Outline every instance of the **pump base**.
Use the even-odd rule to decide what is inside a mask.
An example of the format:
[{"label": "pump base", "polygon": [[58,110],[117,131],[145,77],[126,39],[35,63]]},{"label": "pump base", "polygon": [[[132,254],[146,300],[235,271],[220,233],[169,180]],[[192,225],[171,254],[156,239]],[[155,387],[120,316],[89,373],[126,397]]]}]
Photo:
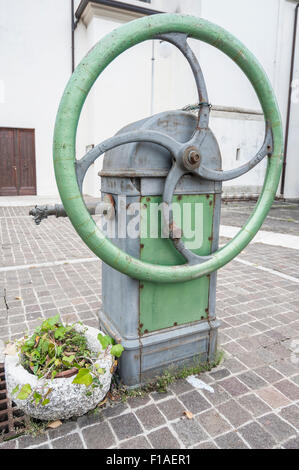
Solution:
[{"label": "pump base", "polygon": [[220,324],[219,320],[194,322],[190,324],[178,326],[154,332],[135,338],[123,338],[107,318],[101,310],[99,313],[99,321],[100,329],[112,337],[123,345],[124,351],[120,359],[120,366],[119,370],[121,379],[124,384],[130,386],[136,386],[144,384],[152,380],[167,370],[177,370],[186,366],[193,366],[202,363],[213,362],[216,356],[217,350],[217,340],[218,328]]}]

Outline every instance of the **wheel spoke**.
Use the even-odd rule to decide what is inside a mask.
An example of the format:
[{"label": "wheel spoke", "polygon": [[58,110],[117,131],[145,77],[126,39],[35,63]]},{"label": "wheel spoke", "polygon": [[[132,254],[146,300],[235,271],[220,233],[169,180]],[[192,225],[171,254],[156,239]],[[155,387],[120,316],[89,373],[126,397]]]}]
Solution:
[{"label": "wheel spoke", "polygon": [[106,140],[96,146],[83,157],[75,162],[77,179],[80,190],[82,193],[82,184],[87,171],[91,164],[104,153],[118,146],[134,142],[149,142],[157,144],[167,149],[175,157],[181,146],[175,139],[161,132],[152,130],[145,130],[141,131],[134,131],[117,135]]},{"label": "wheel spoke", "polygon": [[208,94],[207,89],[202,71],[198,61],[194,53],[190,47],[187,41],[188,35],[181,33],[170,33],[157,36],[155,38],[164,41],[166,41],[174,45],[180,50],[187,60],[192,70],[195,79],[198,95],[199,103],[198,126],[200,129],[204,129],[208,127],[209,121],[209,116],[210,106],[208,98]]},{"label": "wheel spoke", "polygon": [[223,171],[212,170],[207,168],[204,166],[200,166],[196,171],[197,174],[203,178],[210,180],[219,181],[225,181],[234,179],[244,174],[253,168],[267,155],[271,155],[273,147],[272,129],[268,125],[263,145],[259,151],[251,160],[246,163],[235,169]]}]

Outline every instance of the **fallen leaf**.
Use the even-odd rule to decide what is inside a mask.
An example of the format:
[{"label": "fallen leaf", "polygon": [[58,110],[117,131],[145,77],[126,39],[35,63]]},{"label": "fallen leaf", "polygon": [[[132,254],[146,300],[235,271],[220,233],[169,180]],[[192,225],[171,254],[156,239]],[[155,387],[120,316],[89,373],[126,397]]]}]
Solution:
[{"label": "fallen leaf", "polygon": [[62,425],[62,422],[59,420],[55,420],[57,421],[51,422],[50,425],[49,423],[47,427],[53,429],[54,429]]},{"label": "fallen leaf", "polygon": [[101,402],[96,406],[99,407],[100,407],[106,403],[108,399],[107,395],[106,398]]},{"label": "fallen leaf", "polygon": [[185,414],[188,419],[193,419],[193,415],[192,412],[186,410],[182,413]]},{"label": "fallen leaf", "polygon": [[116,398],[112,395],[110,391],[109,391],[107,395],[108,396],[110,400],[114,401],[118,398]]},{"label": "fallen leaf", "polygon": [[110,369],[110,373],[113,374],[115,371],[117,367],[117,361],[116,359]]},{"label": "fallen leaf", "polygon": [[15,300],[22,300],[22,298],[20,297],[15,297]]},{"label": "fallen leaf", "polygon": [[6,347],[3,352],[6,356],[7,355],[13,356],[17,354],[16,347],[14,343],[8,343],[6,346]]}]

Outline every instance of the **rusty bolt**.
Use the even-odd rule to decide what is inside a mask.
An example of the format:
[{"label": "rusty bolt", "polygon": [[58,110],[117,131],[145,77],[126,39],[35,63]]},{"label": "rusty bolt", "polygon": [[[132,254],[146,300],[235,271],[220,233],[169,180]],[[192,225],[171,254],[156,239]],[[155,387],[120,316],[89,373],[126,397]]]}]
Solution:
[{"label": "rusty bolt", "polygon": [[193,165],[199,162],[200,160],[200,156],[196,151],[192,150],[189,154],[188,158],[189,162]]}]

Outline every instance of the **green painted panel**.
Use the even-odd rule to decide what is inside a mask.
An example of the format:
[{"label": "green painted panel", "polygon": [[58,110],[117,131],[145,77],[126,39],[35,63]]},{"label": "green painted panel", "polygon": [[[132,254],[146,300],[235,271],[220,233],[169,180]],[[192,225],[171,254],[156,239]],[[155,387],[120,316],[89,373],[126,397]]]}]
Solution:
[{"label": "green painted panel", "polygon": [[[209,275],[194,280],[178,284],[144,282],[140,282],[140,332],[144,333],[200,320],[207,317],[209,305]],[[174,196],[173,201],[176,207],[174,218],[177,226],[183,228],[183,240],[192,251],[199,255],[207,255],[211,253],[212,233],[213,229],[214,195],[192,195]],[[167,266],[184,264],[185,260],[175,248],[171,240],[161,237],[161,211],[157,210],[162,201],[161,196],[141,198],[141,215],[140,260]],[[194,234],[197,225],[196,236]]]}]

